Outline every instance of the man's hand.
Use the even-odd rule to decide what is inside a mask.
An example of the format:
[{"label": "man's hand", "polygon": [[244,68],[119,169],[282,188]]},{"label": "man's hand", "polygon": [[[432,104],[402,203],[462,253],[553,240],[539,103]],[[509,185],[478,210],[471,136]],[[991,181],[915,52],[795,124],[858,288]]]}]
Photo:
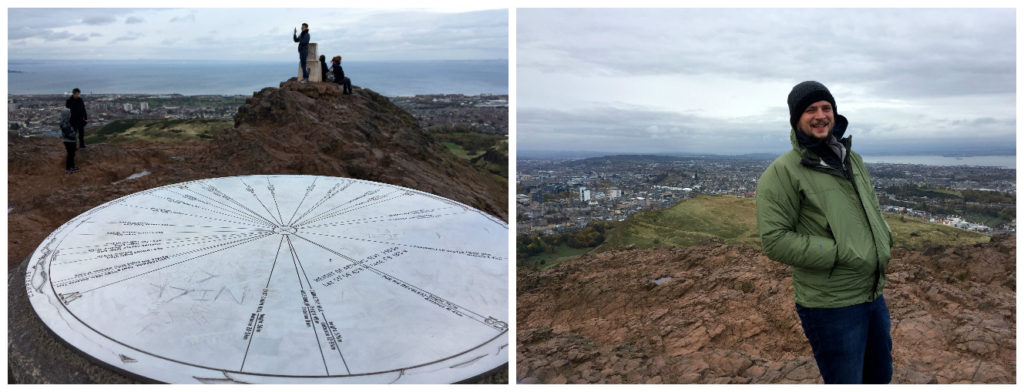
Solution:
[{"label": "man's hand", "polygon": [[297,28],[294,28],[293,31],[293,35],[297,33]]}]

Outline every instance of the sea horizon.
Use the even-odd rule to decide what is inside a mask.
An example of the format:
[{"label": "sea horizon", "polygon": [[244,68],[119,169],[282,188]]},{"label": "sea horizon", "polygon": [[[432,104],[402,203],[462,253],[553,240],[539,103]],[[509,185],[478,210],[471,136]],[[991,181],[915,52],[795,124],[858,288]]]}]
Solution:
[{"label": "sea horizon", "polygon": [[[65,94],[75,87],[80,88],[83,94],[162,94],[201,95],[250,95],[267,87],[278,87],[279,83],[298,75],[298,62],[262,61],[174,60],[76,60],[70,68],[68,61],[54,60],[21,60],[8,60],[8,95]],[[406,96],[432,94],[452,94],[475,95],[485,94],[508,95],[508,60],[491,60],[405,60],[383,61],[345,61],[342,65],[347,75],[355,86],[372,90],[386,96]]]},{"label": "sea horizon", "polygon": [[973,166],[996,167],[1010,169],[1016,169],[1016,155],[957,155],[953,152],[948,155],[925,154],[917,155],[866,155],[862,154],[863,162],[868,163],[913,164],[927,165],[932,166]]},{"label": "sea horizon", "polygon": [[[861,153],[864,163],[915,164],[933,166],[965,166],[996,167],[1008,169],[1016,169],[1016,155],[1002,154],[974,155],[953,151],[941,153],[913,154],[898,155]],[[751,153],[734,155],[691,153],[643,153],[621,152],[577,151],[520,149],[518,153],[518,160],[545,159],[582,159],[612,156],[652,156],[680,158],[707,157],[725,159],[775,159],[780,154],[776,153]]]}]

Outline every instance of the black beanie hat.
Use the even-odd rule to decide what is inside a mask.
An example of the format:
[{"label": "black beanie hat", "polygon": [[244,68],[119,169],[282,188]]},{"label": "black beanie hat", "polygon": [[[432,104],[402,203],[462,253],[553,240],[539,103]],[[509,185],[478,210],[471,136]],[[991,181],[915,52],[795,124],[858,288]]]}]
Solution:
[{"label": "black beanie hat", "polygon": [[794,86],[787,99],[790,113],[790,123],[795,130],[803,111],[811,104],[818,101],[825,100],[831,104],[833,112],[837,112],[837,107],[834,98],[826,87],[821,83],[814,81],[805,81]]}]

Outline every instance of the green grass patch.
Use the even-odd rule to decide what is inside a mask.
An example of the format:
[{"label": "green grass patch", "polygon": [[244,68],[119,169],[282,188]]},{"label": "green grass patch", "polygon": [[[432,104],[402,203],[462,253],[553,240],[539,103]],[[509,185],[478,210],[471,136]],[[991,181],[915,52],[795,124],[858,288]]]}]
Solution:
[{"label": "green grass patch", "polygon": [[[717,196],[699,195],[667,209],[658,211],[643,211],[633,215],[610,232],[599,250],[620,249],[629,247],[644,248],[653,248],[665,246],[688,247],[713,238],[717,238],[728,244],[738,244],[760,249],[760,237],[757,227],[755,199],[732,196]],[[987,242],[990,236],[966,230],[893,214],[883,214],[895,234],[895,247],[919,251],[930,245],[948,245]]]},{"label": "green grass patch", "polygon": [[455,143],[451,142],[443,142],[444,145],[448,150],[450,152],[460,159],[465,160],[470,160],[476,156],[471,156],[459,145]]},{"label": "green grass patch", "polygon": [[125,120],[117,120],[98,128],[87,129],[85,140],[89,143],[121,143],[139,140],[148,141],[181,141],[210,139],[223,130],[233,126],[233,122],[229,121],[194,119],[148,120],[127,119]]},{"label": "green grass patch", "polygon": [[946,195],[950,197],[961,198],[962,194],[958,191],[952,189],[944,188],[928,188],[928,190],[936,194]]},{"label": "green grass patch", "polygon": [[505,142],[507,152],[507,138],[503,135],[472,132],[431,132],[432,136],[446,145],[450,143],[458,146],[465,151],[465,155],[471,158],[481,155],[490,148],[501,148],[500,143]]},{"label": "green grass patch", "polygon": [[508,141],[506,135],[500,135],[472,132],[431,132],[432,136],[443,144],[447,152],[458,159],[468,162],[481,172],[486,174],[488,178],[494,179],[495,183],[507,188],[508,182]]},{"label": "green grass patch", "polygon": [[651,248],[665,246],[688,247],[715,237],[721,239],[726,243],[760,247],[760,237],[757,231],[754,199],[734,196],[715,196],[699,195],[667,209],[659,211],[643,211],[633,215],[615,229],[602,246],[602,249],[613,249],[634,246],[640,248]]},{"label": "green grass patch", "polygon": [[561,263],[579,256],[588,252],[595,248],[572,248],[564,244],[560,244],[554,253],[547,253],[545,252],[526,258],[525,262],[527,266],[532,266],[541,270],[553,267]]},{"label": "green grass patch", "polygon": [[939,224],[933,223],[920,219],[893,214],[884,213],[886,220],[895,234],[895,243],[894,247],[912,250],[921,250],[930,245],[948,245],[982,243],[989,241],[989,236],[979,233]]}]

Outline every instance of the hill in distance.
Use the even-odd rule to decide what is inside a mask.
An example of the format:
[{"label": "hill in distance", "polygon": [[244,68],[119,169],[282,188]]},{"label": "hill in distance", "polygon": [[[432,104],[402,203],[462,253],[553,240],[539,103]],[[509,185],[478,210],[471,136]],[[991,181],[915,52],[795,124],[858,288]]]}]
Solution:
[{"label": "hill in distance", "polygon": [[233,126],[230,121],[207,120],[201,119],[177,119],[155,120],[125,119],[114,121],[103,126],[88,130],[85,140],[87,144],[104,143],[125,143],[138,140],[145,141],[176,142],[206,139],[210,139],[222,130]]},{"label": "hill in distance", "polygon": [[[602,245],[594,251],[630,248],[654,248],[664,246],[687,247],[717,238],[727,244],[745,245],[759,250],[761,246],[756,217],[755,199],[726,195],[717,196],[699,195],[664,210],[638,212],[616,226]],[[885,213],[884,216],[894,233],[896,241],[894,248],[902,248],[910,250],[922,250],[930,246],[980,243],[988,241],[989,237],[979,233],[925,221],[920,219]]]}]

